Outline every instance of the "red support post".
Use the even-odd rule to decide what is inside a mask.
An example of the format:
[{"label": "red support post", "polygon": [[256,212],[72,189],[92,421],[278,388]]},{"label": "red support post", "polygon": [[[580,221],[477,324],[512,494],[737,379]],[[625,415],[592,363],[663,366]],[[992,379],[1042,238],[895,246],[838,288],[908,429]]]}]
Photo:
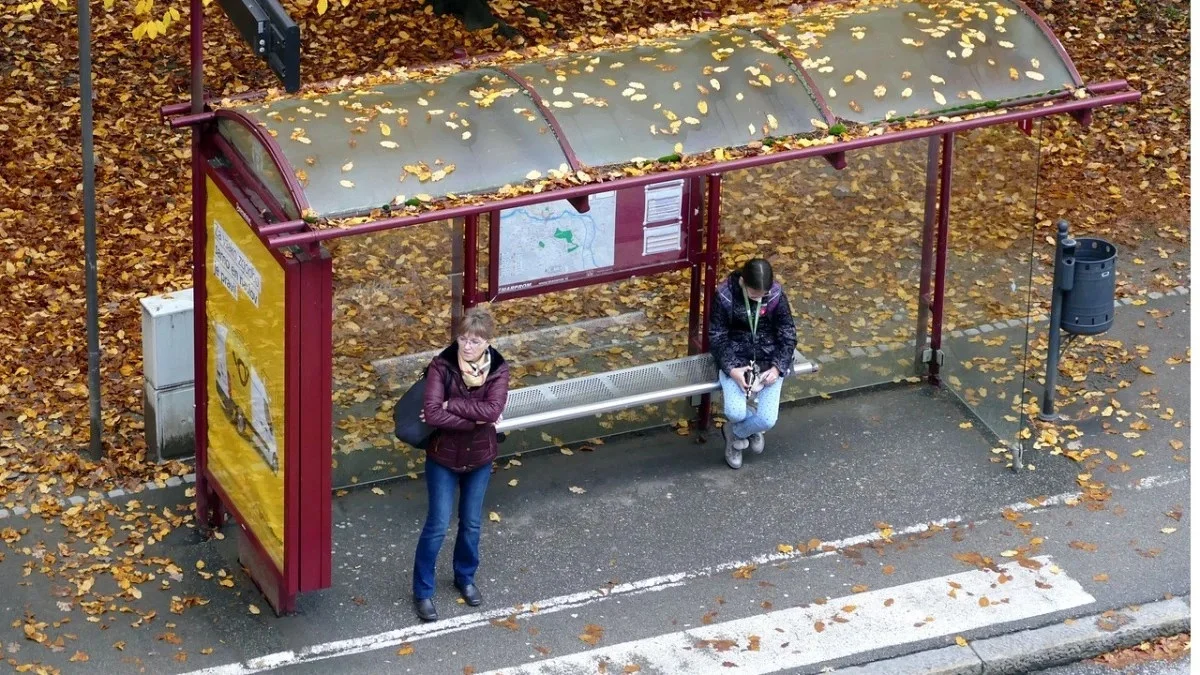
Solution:
[{"label": "red support post", "polygon": [[930,291],[933,260],[934,228],[937,215],[939,173],[938,169],[940,137],[929,137],[928,143],[925,180],[926,188],[924,206],[924,217],[921,242],[921,255],[914,362],[914,372],[921,374],[925,371],[922,359],[927,345],[929,329]]},{"label": "red support post", "polygon": [[936,275],[934,281],[932,309],[932,327],[930,346],[933,352],[929,370],[930,382],[936,384],[940,382],[939,378],[943,327],[944,321],[944,308],[950,210],[954,136],[953,132],[942,135],[942,148],[937,227],[936,261]]},{"label": "red support post", "polygon": [[478,283],[478,214],[472,214],[465,217],[464,248],[464,293],[463,298],[464,310],[469,309],[477,304],[479,300]]},{"label": "red support post", "polygon": [[690,272],[689,319],[688,338],[688,355],[694,355],[703,352],[702,336],[706,311],[702,306],[703,280],[703,223],[700,206],[703,193],[703,181],[698,177],[689,178],[689,199],[687,220]]},{"label": "red support post", "polygon": [[[703,300],[705,321],[701,327],[702,351],[709,350],[709,342],[707,322],[714,298],[720,255],[719,234],[721,173],[715,173],[707,175],[707,201],[705,213],[706,232],[705,237],[705,263],[704,296]],[[711,419],[711,394],[702,395],[699,425],[701,433],[707,432]]]}]

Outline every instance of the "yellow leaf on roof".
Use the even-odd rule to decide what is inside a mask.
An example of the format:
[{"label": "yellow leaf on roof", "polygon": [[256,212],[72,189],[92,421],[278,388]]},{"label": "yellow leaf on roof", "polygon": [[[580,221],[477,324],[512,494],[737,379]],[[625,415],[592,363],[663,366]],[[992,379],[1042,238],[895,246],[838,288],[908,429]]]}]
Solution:
[{"label": "yellow leaf on roof", "polygon": [[932,82],[939,84],[945,84],[946,82],[943,78],[935,74],[931,74],[929,79]]},{"label": "yellow leaf on roof", "polygon": [[343,172],[347,172],[352,170],[354,165],[353,162],[348,162],[342,166],[341,169]]},{"label": "yellow leaf on roof", "polygon": [[349,180],[344,179],[339,181],[340,185],[345,188],[353,188],[355,184]]},{"label": "yellow leaf on roof", "polygon": [[856,70],[855,75],[860,79],[865,81],[867,78],[867,76],[865,72],[861,70]]},{"label": "yellow leaf on roof", "polygon": [[390,126],[387,123],[381,122],[379,124],[380,130],[383,136],[390,136],[391,130]]},{"label": "yellow leaf on roof", "polygon": [[674,152],[679,154],[683,154],[684,149],[682,143],[676,143],[673,147]]},{"label": "yellow leaf on roof", "polygon": [[385,148],[390,149],[394,149],[398,147],[398,144],[393,141],[387,140],[383,140],[385,141],[380,141],[380,145]]},{"label": "yellow leaf on roof", "polygon": [[542,175],[539,171],[533,170],[526,174],[525,178],[528,180],[535,180],[541,177]]},{"label": "yellow leaf on roof", "polygon": [[714,78],[711,78],[709,82],[711,86],[712,86],[714,90],[720,90],[720,82]]},{"label": "yellow leaf on roof", "polygon": [[933,95],[935,99],[939,105],[945,105],[946,101],[945,97],[937,90],[933,90]]},{"label": "yellow leaf on roof", "polygon": [[707,101],[701,100],[697,102],[697,107],[700,113],[706,115],[708,112],[708,106]]},{"label": "yellow leaf on roof", "polygon": [[1025,76],[1031,79],[1038,81],[1042,81],[1046,78],[1041,73],[1034,71],[1026,71]]},{"label": "yellow leaf on roof", "polygon": [[472,135],[473,134],[469,131],[464,131],[461,136],[462,140],[466,141],[470,139]]},{"label": "yellow leaf on roof", "polygon": [[768,125],[772,129],[778,129],[778,123],[776,118],[771,114],[767,114]]}]

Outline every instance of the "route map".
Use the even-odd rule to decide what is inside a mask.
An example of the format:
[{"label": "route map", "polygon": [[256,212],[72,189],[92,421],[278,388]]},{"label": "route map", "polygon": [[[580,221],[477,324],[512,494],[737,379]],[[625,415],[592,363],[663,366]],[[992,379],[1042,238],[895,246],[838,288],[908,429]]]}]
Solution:
[{"label": "route map", "polygon": [[499,286],[505,288],[564,275],[613,267],[615,253],[616,193],[610,192],[590,196],[590,211],[580,214],[565,199],[532,206],[501,211],[500,223]]}]

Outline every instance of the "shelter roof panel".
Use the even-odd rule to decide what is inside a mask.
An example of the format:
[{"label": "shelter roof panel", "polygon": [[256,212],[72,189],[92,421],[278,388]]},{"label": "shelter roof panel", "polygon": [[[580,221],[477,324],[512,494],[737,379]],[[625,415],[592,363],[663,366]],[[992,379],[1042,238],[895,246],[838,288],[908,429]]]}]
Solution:
[{"label": "shelter roof panel", "polygon": [[1023,5],[1009,0],[952,0],[948,2],[908,2],[886,1],[820,5],[769,28],[781,43],[799,57],[835,116],[856,123],[872,123],[891,118],[940,113],[991,102],[1002,103],[1038,97],[1081,84],[1061,45]]},{"label": "shelter roof panel", "polygon": [[682,153],[691,154],[760,141],[767,136],[782,136],[813,132],[812,120],[823,119],[806,85],[776,48],[749,32],[723,29],[619,50],[598,52],[512,66],[512,71],[544,99],[583,165],[603,166]]},{"label": "shelter roof panel", "polygon": [[299,218],[300,214],[289,190],[285,178],[270,156],[269,152],[243,123],[229,118],[218,119],[218,131],[242,157],[249,170],[253,172],[276,200],[290,218]]},{"label": "shelter roof panel", "polygon": [[419,196],[424,199],[496,189],[506,184],[524,182],[529,172],[566,168],[566,158],[549,125],[529,97],[514,82],[492,69],[462,71],[439,80],[413,81],[315,95],[280,98],[240,109],[269,131],[299,178],[312,209],[321,217],[347,216]]}]

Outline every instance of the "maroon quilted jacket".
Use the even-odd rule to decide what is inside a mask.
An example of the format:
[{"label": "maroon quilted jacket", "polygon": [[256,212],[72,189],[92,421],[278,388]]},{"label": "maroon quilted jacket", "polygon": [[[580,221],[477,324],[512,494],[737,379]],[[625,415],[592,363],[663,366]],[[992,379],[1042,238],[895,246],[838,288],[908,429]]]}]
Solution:
[{"label": "maroon quilted jacket", "polygon": [[[458,363],[458,346],[456,341],[435,358],[428,369],[423,411],[426,423],[439,430],[427,452],[427,459],[454,471],[465,472],[490,464],[498,454],[495,425],[506,405],[509,382],[509,368],[499,352],[490,346],[491,364],[489,375],[482,386],[470,389],[465,384]],[[449,402],[443,410],[443,401]]]}]

